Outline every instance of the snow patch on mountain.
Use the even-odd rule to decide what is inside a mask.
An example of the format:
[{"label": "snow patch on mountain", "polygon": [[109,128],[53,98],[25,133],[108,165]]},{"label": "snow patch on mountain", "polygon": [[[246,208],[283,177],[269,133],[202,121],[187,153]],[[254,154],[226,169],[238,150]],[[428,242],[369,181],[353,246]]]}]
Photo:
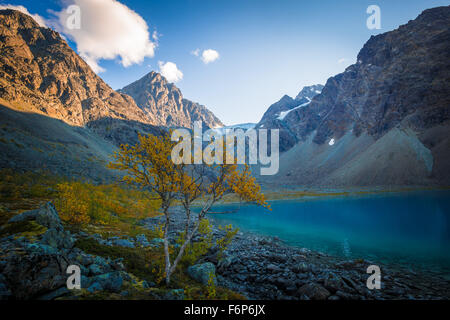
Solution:
[{"label": "snow patch on mountain", "polygon": [[279,116],[277,118],[278,120],[283,121],[288,114],[294,110],[304,107],[310,104],[311,100],[312,99],[307,98],[309,101],[294,108],[289,110],[280,112]]}]

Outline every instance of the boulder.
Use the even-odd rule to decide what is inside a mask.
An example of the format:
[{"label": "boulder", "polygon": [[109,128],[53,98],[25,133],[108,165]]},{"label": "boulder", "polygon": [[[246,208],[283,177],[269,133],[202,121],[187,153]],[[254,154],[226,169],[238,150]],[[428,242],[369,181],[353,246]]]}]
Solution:
[{"label": "boulder", "polygon": [[97,291],[102,291],[103,289],[103,288],[99,282],[93,282],[95,283],[91,284],[87,290],[92,293],[93,293]]},{"label": "boulder", "polygon": [[91,264],[89,267],[89,274],[93,275],[97,275],[102,274],[102,270],[100,266],[96,264]]},{"label": "boulder", "polygon": [[298,297],[302,299],[307,298],[305,299],[318,300],[325,300],[331,295],[329,291],[318,284],[314,283],[311,282],[302,286],[297,292]]},{"label": "boulder", "polygon": [[125,239],[115,239],[114,241],[113,239],[113,244],[117,246],[120,246],[130,248],[135,248],[135,247],[134,243],[129,240]]},{"label": "boulder", "polygon": [[72,236],[69,231],[64,231],[63,229],[49,228],[44,234],[41,241],[44,244],[46,244],[54,248],[69,249],[70,249],[74,246],[75,240]]},{"label": "boulder", "polygon": [[150,245],[154,247],[158,247],[164,244],[164,239],[160,238],[154,238],[150,241]]},{"label": "boulder", "polygon": [[278,266],[274,264],[270,264],[266,267],[268,271],[269,272],[273,273],[277,273],[281,272],[281,268]]},{"label": "boulder", "polygon": [[232,266],[233,262],[237,259],[233,256],[228,256],[218,261],[218,271],[222,272],[226,270],[231,264]]},{"label": "boulder", "polygon": [[217,284],[216,276],[215,271],[216,273],[215,267],[212,263],[208,262],[204,263],[191,266],[187,269],[187,272],[190,277],[195,280],[203,284],[203,285],[207,285],[209,280],[212,275],[214,283],[215,284]]},{"label": "boulder", "polygon": [[48,228],[54,228],[59,230],[63,229],[61,221],[59,216],[54,206],[51,202],[47,202],[46,204],[35,210],[27,211],[15,216],[8,221],[8,223],[19,222],[31,220],[35,220],[39,224],[44,226]]},{"label": "boulder", "polygon": [[171,290],[170,290],[165,294],[163,298],[166,300],[184,300],[185,298],[184,290],[182,289],[173,289]]},{"label": "boulder", "polygon": [[136,236],[136,241],[139,245],[143,247],[147,247],[151,245],[150,244],[147,239],[145,235],[143,234]]},{"label": "boulder", "polygon": [[335,292],[342,288],[343,286],[343,281],[341,277],[332,272],[330,272],[326,274],[324,280],[324,284],[325,288],[331,291],[331,292]]},{"label": "boulder", "polygon": [[23,245],[26,250],[31,253],[48,255],[54,255],[58,254],[58,248],[54,247],[36,242],[37,243],[26,243]]},{"label": "boulder", "polygon": [[90,287],[92,287],[95,283],[99,283],[103,290],[105,290],[118,293],[120,292],[124,281],[128,281],[131,279],[129,275],[125,272],[121,271],[114,271],[116,272],[111,272],[96,276],[91,279],[92,283]]},{"label": "boulder", "polygon": [[48,254],[29,251],[24,255],[22,250],[14,251],[14,247],[8,254],[8,255],[1,258],[6,260],[7,264],[2,272],[6,279],[14,298],[22,300],[25,299],[32,299],[41,295],[55,290],[66,285],[66,278],[65,271],[68,265],[62,254]]},{"label": "boulder", "polygon": [[310,271],[311,267],[306,263],[304,262],[300,262],[298,265],[293,268],[294,270],[295,271],[299,273],[305,273],[309,271]]}]

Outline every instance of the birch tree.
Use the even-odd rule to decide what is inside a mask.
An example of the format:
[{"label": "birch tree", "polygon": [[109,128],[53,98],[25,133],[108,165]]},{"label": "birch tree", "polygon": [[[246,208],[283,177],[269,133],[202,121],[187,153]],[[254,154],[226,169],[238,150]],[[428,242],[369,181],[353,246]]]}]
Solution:
[{"label": "birch tree", "polygon": [[[130,184],[136,184],[146,189],[156,196],[152,200],[157,199],[161,201],[161,210],[164,217],[164,240],[165,282],[169,286],[171,278],[191,241],[197,233],[201,222],[211,210],[213,206],[223,199],[228,194],[237,194],[241,201],[254,203],[269,208],[261,189],[252,175],[247,165],[239,167],[234,164],[214,164],[210,165],[176,164],[171,160],[171,152],[174,145],[169,135],[157,137],[152,135],[144,136],[139,135],[138,143],[134,146],[122,145],[119,151],[114,154],[114,161],[109,164],[110,168],[126,172],[123,180]],[[175,255],[171,257],[169,247],[169,231],[172,227],[170,222],[171,208],[176,204],[181,204],[186,216],[183,233],[182,243]],[[197,210],[192,210],[195,203]]]}]

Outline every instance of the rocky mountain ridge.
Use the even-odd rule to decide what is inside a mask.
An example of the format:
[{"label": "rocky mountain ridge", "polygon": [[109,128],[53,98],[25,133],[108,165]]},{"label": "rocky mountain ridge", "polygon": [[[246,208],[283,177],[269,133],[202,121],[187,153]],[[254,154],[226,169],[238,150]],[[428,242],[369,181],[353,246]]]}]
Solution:
[{"label": "rocky mountain ridge", "polygon": [[296,110],[296,109],[304,107],[308,105],[316,95],[320,94],[323,88],[323,85],[318,84],[316,85],[308,86],[304,87],[294,99],[288,95],[284,95],[279,101],[271,105],[265,113],[260,121],[255,128],[268,129],[280,129],[280,151],[286,151],[295,145],[298,141],[296,137],[285,124],[284,120],[288,114]]},{"label": "rocky mountain ridge", "polygon": [[358,54],[357,63],[348,67],[345,72],[329,79],[320,95],[316,96],[308,107],[291,113],[286,119],[298,137],[303,139],[317,129],[313,142],[320,144],[331,138],[340,138],[349,130],[354,129],[356,135],[366,132],[374,137],[378,138],[399,124],[419,130],[424,130],[449,119],[448,106],[450,102],[450,92],[448,85],[450,78],[448,71],[450,67],[449,40],[450,6],[426,10],[415,19],[393,31],[371,37]]},{"label": "rocky mountain ridge", "polygon": [[89,122],[104,118],[131,120],[152,124],[152,119],[137,106],[131,97],[117,92],[112,89],[98,76],[91,69],[84,60],[79,57],[59,34],[51,29],[41,27],[29,16],[14,10],[0,10],[0,98],[21,111],[34,112],[46,115],[50,117],[62,120],[68,124],[76,126],[87,126]]},{"label": "rocky mountain ridge", "polygon": [[[115,91],[93,72],[86,62],[75,53],[58,33],[49,28],[40,27],[31,17],[17,10],[0,10],[0,146],[3,151],[0,156],[0,168],[12,168],[18,170],[49,170],[53,173],[77,177],[82,176],[103,180],[112,174],[104,168],[115,148],[123,143],[136,144],[138,134],[159,134],[166,129],[159,126],[167,124],[158,120],[158,112],[153,113],[140,108],[130,96]],[[179,119],[186,115],[186,119],[173,124],[189,126],[190,121],[202,120],[210,124],[220,124],[219,120],[204,107],[184,99],[175,87],[170,90],[182,100],[183,110],[171,113]],[[160,83],[170,87],[159,74]],[[157,105],[164,109],[164,101]]]},{"label": "rocky mountain ridge", "polygon": [[392,31],[371,37],[358,54],[357,63],[348,67],[345,72],[330,78],[320,94],[316,95],[309,104],[291,111],[280,121],[274,121],[265,127],[280,129],[282,151],[290,150],[280,157],[280,174],[274,177],[278,182],[290,185],[328,185],[332,186],[391,185],[409,185],[450,184],[450,142],[449,138],[450,100],[450,6],[425,10],[414,20]]},{"label": "rocky mountain ridge", "polygon": [[170,83],[159,73],[152,71],[140,79],[122,88],[119,92],[124,93],[133,97],[139,107],[147,114],[152,117],[153,124],[170,127],[184,127],[191,128],[194,121],[202,121],[206,127],[213,128],[223,126],[222,122],[210,111],[204,106],[184,98],[180,90],[174,84]]},{"label": "rocky mountain ridge", "polygon": [[[179,126],[190,127],[193,121],[202,120],[207,126],[219,126],[223,124],[207,108],[183,98],[181,91],[156,72],[152,72],[143,78],[128,86],[120,92],[116,92],[109,86],[75,53],[58,33],[49,28],[40,27],[31,17],[15,10],[0,10],[0,101],[19,111],[40,113],[63,121],[72,126],[88,126],[95,122],[95,128],[104,136],[104,128],[100,128],[99,123],[104,123],[106,119],[132,121],[151,126]],[[137,94],[131,89],[142,84],[142,91]],[[131,96],[123,92],[129,91],[139,100],[138,105]],[[147,100],[143,102],[144,94]]]}]

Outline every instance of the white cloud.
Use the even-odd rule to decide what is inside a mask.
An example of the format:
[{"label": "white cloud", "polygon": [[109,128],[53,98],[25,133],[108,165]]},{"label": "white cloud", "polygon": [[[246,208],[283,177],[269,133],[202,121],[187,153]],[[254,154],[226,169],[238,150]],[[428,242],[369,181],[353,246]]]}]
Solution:
[{"label": "white cloud", "polygon": [[201,57],[202,61],[206,64],[213,62],[219,58],[219,53],[215,50],[211,49],[207,49],[202,52],[202,56]]},{"label": "white cloud", "polygon": [[161,75],[165,77],[166,78],[168,82],[174,83],[179,81],[183,78],[183,74],[177,67],[175,63],[171,62],[165,62],[159,61],[158,63]]},{"label": "white cloud", "polygon": [[152,34],[152,39],[157,43],[158,41],[160,36],[156,30],[154,30]]},{"label": "white cloud", "polygon": [[341,64],[347,61],[349,59],[343,58],[342,58],[338,60],[338,63]]},{"label": "white cloud", "polygon": [[126,6],[115,0],[69,0],[65,2],[68,5],[77,5],[81,10],[81,25],[79,29],[70,28],[67,23],[71,13],[68,13],[65,9],[60,12],[54,12],[58,20],[54,23],[57,30],[63,33],[76,43],[78,53],[93,69],[97,73],[105,70],[98,65],[100,59],[105,59],[109,60],[119,58],[122,65],[127,67],[133,64],[140,63],[147,57],[153,57],[156,46],[157,38],[157,33],[150,34],[147,24],[143,18],[135,12]]},{"label": "white cloud", "polygon": [[27,8],[21,5],[15,5],[7,4],[5,5],[0,5],[0,10],[7,9],[13,9],[21,12],[30,16],[42,27],[46,27],[46,22],[44,18],[37,14],[31,14],[27,9]]},{"label": "white cloud", "polygon": [[200,49],[196,48],[198,49],[196,49],[192,51],[191,50],[191,54],[198,57],[200,53]]}]

